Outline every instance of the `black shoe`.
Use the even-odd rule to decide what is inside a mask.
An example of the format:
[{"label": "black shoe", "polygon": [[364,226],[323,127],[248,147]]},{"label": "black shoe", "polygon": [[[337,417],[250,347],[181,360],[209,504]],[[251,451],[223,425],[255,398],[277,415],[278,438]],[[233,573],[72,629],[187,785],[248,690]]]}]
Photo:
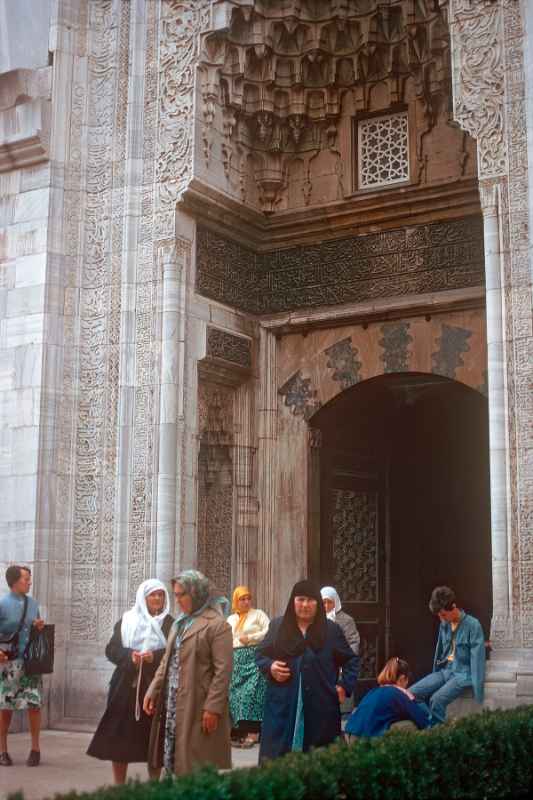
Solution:
[{"label": "black shoe", "polygon": [[13,762],[8,752],[4,752],[0,753],[0,766],[4,766],[8,767],[13,765]]},{"label": "black shoe", "polygon": [[27,759],[26,765],[30,767],[38,766],[40,763],[40,751],[31,750]]}]

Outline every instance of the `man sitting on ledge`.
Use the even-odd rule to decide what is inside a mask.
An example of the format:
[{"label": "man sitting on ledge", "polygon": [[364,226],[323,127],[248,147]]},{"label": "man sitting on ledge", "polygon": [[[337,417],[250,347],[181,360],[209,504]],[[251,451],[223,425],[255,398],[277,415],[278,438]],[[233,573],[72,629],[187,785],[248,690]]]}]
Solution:
[{"label": "man sitting on ledge", "polygon": [[447,586],[440,586],[433,590],[429,604],[430,611],[440,618],[440,626],[432,673],[423,678],[409,688],[417,701],[428,702],[431,715],[431,725],[445,722],[447,706],[460,695],[465,688],[472,687],[475,698],[479,703],[483,703],[483,686],[485,674],[485,645],[482,627],[477,619],[467,614],[455,604],[455,592]]}]

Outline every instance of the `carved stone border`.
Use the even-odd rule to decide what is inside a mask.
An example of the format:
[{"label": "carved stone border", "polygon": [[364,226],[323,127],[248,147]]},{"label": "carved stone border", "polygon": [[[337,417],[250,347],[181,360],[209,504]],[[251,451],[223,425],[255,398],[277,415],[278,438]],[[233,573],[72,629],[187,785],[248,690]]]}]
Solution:
[{"label": "carved stone border", "polygon": [[206,333],[206,356],[198,362],[199,376],[203,379],[233,386],[238,386],[250,377],[252,364],[252,339],[211,326],[207,326]]}]

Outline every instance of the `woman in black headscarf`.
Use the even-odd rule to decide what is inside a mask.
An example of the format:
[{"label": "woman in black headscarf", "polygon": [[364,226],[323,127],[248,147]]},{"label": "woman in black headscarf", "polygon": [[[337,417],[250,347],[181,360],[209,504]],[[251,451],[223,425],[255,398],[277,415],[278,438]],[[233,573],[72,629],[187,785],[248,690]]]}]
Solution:
[{"label": "woman in black headscarf", "polygon": [[[265,676],[268,684],[264,712],[259,760],[272,759],[291,751],[306,751],[310,748],[329,744],[341,734],[341,719],[339,703],[352,693],[358,674],[359,658],[348,645],[339,626],[326,619],[319,588],[308,579],[294,585],[284,616],[271,621],[265,640],[257,647],[256,663]],[[340,667],[343,674],[339,680]]]}]

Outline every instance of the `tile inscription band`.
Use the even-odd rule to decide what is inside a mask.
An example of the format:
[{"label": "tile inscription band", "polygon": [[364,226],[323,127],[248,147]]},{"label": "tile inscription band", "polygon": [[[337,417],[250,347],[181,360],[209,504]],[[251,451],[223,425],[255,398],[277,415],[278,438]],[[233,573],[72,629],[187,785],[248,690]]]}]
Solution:
[{"label": "tile inscription band", "polygon": [[318,245],[293,247],[268,253],[258,253],[201,225],[197,228],[197,270],[196,289],[200,294],[249,313],[265,314],[325,305],[333,305],[381,298],[484,285],[484,260],[482,216],[471,216],[451,221],[444,221],[324,242]]}]

